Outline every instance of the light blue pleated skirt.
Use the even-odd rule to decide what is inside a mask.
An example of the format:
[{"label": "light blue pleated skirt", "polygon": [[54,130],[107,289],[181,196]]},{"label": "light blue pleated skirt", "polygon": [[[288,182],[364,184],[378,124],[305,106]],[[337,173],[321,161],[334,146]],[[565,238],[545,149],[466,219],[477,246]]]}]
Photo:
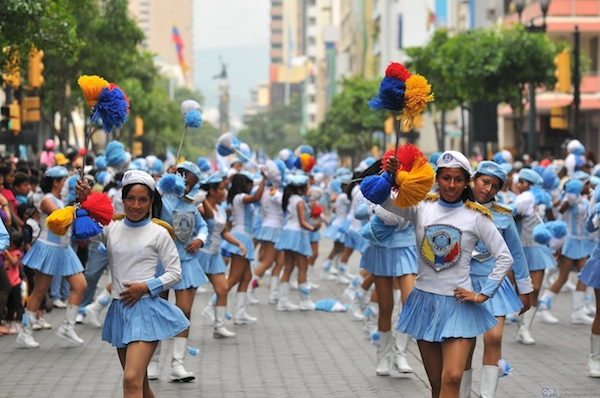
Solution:
[{"label": "light blue pleated skirt", "polygon": [[397,328],[401,332],[406,333],[418,340],[424,340],[430,342],[441,342],[449,338],[471,338],[479,336],[496,325],[498,321],[484,306],[470,302],[461,303],[452,296],[446,296],[422,291],[414,288],[410,294],[401,312]]},{"label": "light blue pleated skirt", "polygon": [[[197,257],[193,258],[195,259],[181,261],[182,277],[181,281],[172,287],[173,290],[186,290],[190,288],[196,288],[209,282],[208,278],[205,273]],[[163,263],[159,261],[157,267],[156,276],[158,277],[164,273]]]},{"label": "light blue pleated skirt", "polygon": [[198,257],[199,261],[203,268],[205,273],[208,275],[218,274],[225,273],[227,269],[227,266],[221,254],[217,254],[213,255],[200,250],[198,253]]},{"label": "light blue pleated skirt", "polygon": [[308,232],[309,236],[309,240],[311,243],[318,242],[321,240],[321,235],[320,231],[310,231]]},{"label": "light blue pleated skirt", "polygon": [[586,263],[584,267],[580,272],[578,276],[582,283],[586,285],[595,289],[600,289],[600,257],[596,256],[592,256]]},{"label": "light blue pleated skirt", "polygon": [[356,232],[358,231],[348,230],[345,237],[344,242],[344,246],[350,248],[354,250],[363,253],[368,244],[368,241],[360,235]]},{"label": "light blue pleated skirt", "polygon": [[418,268],[418,263],[416,246],[412,246],[399,248],[391,248],[368,245],[361,257],[360,266],[370,273],[376,276],[395,277],[411,274],[417,274]]},{"label": "light blue pleated skirt", "polygon": [[70,245],[68,246],[55,246],[47,244],[39,240],[37,240],[23,258],[22,263],[30,268],[47,275],[60,276],[69,276],[84,272],[83,265]]},{"label": "light blue pleated skirt", "polygon": [[344,233],[339,230],[339,226],[334,225],[330,222],[325,231],[323,235],[323,236],[332,240],[336,242],[340,242],[343,243],[345,239],[345,233]]},{"label": "light blue pleated skirt", "polygon": [[309,237],[307,232],[294,230],[288,230],[284,229],[281,236],[279,240],[275,245],[275,249],[280,251],[287,250],[293,251],[301,254],[308,257],[312,256],[312,246],[311,248]]},{"label": "light blue pleated skirt", "polygon": [[524,252],[526,260],[528,265],[529,271],[536,271],[548,269],[556,267],[557,263],[553,256],[553,251],[548,246],[533,246],[523,247]]},{"label": "light blue pleated skirt", "polygon": [[576,260],[589,257],[593,251],[593,247],[590,247],[588,239],[582,239],[574,237],[567,237],[562,247],[561,255],[569,259]]},{"label": "light blue pleated skirt", "polygon": [[102,340],[109,342],[113,347],[123,348],[132,342],[141,341],[150,342],[163,340],[175,336],[189,327],[190,323],[182,311],[175,305],[157,296],[153,297],[142,298],[132,306],[125,307],[120,300],[113,300],[107,312],[102,333]]},{"label": "light blue pleated skirt", "polygon": [[[513,313],[518,311],[523,307],[522,303],[510,282],[508,278],[504,278],[498,289],[492,298],[488,298],[482,305],[493,315],[497,317]],[[470,275],[472,283],[473,289],[476,292],[480,292],[488,279],[488,276]]]},{"label": "light blue pleated skirt", "polygon": [[[243,233],[242,233],[236,231],[231,233],[235,238],[243,244],[246,250],[245,258],[249,260],[249,261],[253,261],[255,257],[255,252],[254,243],[251,237]],[[221,244],[221,248],[229,253],[230,255],[233,254],[241,256],[241,252],[238,246],[232,244],[224,240],[223,240]]]},{"label": "light blue pleated skirt", "polygon": [[261,227],[255,232],[254,237],[259,241],[266,241],[276,243],[281,235],[281,228],[265,227]]}]

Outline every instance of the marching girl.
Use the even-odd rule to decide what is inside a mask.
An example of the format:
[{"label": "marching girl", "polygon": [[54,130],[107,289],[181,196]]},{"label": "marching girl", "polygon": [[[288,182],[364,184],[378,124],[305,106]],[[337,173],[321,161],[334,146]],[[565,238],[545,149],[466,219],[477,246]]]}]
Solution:
[{"label": "marching girl", "polygon": [[[322,207],[320,202],[324,194],[323,189],[315,185],[311,185],[309,189],[309,207],[310,217],[308,221],[311,225],[315,226],[317,222],[326,222],[322,216]],[[312,250],[312,255],[308,261],[308,281],[311,285],[311,289],[316,289],[320,286],[313,282],[311,276],[314,269],[314,265],[319,254],[319,243],[321,239],[321,234],[319,230],[314,231],[309,231],[309,238]]]},{"label": "marching girl", "polygon": [[[400,332],[409,334],[417,340],[423,361],[432,389],[432,397],[458,397],[463,373],[473,339],[496,325],[497,321],[481,303],[493,296],[512,265],[512,258],[504,240],[491,220],[491,215],[486,208],[471,201],[472,193],[469,184],[471,170],[468,159],[458,151],[445,151],[437,161],[436,181],[439,187],[439,197],[431,196],[412,207],[402,208],[395,206],[391,196],[381,206],[413,223],[419,249],[418,272],[414,287],[402,310],[397,328]],[[494,256],[495,265],[481,291],[473,292],[469,274],[472,250],[480,239]],[[395,176],[398,165],[396,158],[389,158],[385,167]]]},{"label": "marching girl", "polygon": [[[140,170],[128,170],[123,177],[123,197],[125,216],[122,220],[114,221],[93,239],[101,241],[107,248],[112,281],[112,293],[113,300],[107,312],[101,338],[116,347],[120,361],[124,371],[123,382],[124,397],[153,397],[146,371],[154,351],[159,341],[174,336],[189,328],[189,321],[181,310],[167,300],[160,298],[158,294],[172,287],[181,280],[181,267],[177,248],[167,229],[153,222],[151,216],[160,213],[161,202],[159,194],[155,191],[155,181],[149,174]],[[83,200],[90,191],[88,185],[84,182],[77,186],[78,196]],[[157,278],[158,261],[161,261],[163,270]]]},{"label": "marching girl", "polygon": [[28,348],[36,348],[40,346],[32,337],[33,326],[37,321],[37,312],[43,299],[48,291],[53,277],[56,276],[65,277],[71,287],[66,312],[66,319],[59,329],[57,335],[75,345],[81,346],[84,342],[76,333],[74,328],[82,299],[87,286],[83,271],[83,266],[70,244],[69,232],[63,236],[56,235],[48,229],[45,220],[55,210],[62,209],[64,205],[60,198],[61,191],[69,174],[66,168],[59,165],[46,170],[40,186],[45,195],[38,206],[40,217],[41,232],[38,238],[24,257],[21,263],[36,271],[34,288],[28,299],[25,311],[27,322],[20,331],[16,343]]},{"label": "marching girl", "polygon": [[[322,267],[321,279],[326,280],[336,280],[334,273],[339,272],[331,265],[335,260],[336,256],[340,256],[344,249],[344,244],[345,234],[339,230],[344,226],[351,204],[347,191],[351,181],[351,174],[342,174],[336,179],[341,185],[341,193],[338,194],[335,200],[333,209],[335,216],[328,225],[324,233],[324,236],[334,241],[334,245]],[[332,184],[337,183],[335,179]]]},{"label": "marching girl", "polygon": [[[170,196],[165,195],[162,199],[162,209],[159,217],[173,227],[176,238],[175,243],[180,258],[182,279],[171,288],[175,291],[176,304],[183,312],[189,321],[197,287],[209,282],[199,261],[197,254],[207,238],[207,227],[205,221],[192,203],[184,197]],[[189,382],[195,379],[193,372],[186,371],[183,365],[189,333],[189,327],[174,337],[171,367],[171,371],[169,377],[171,381]],[[176,166],[176,171],[184,176],[185,188],[184,195],[188,195],[199,180],[200,170],[194,163],[187,161]]]},{"label": "marching girl", "polygon": [[536,313],[539,294],[545,270],[557,266],[552,251],[548,246],[537,243],[533,238],[533,228],[543,222],[544,215],[551,215],[552,209],[541,203],[536,205],[537,199],[531,188],[543,184],[542,177],[531,169],[524,168],[519,171],[519,179],[517,185],[520,192],[515,201],[515,209],[516,213],[515,220],[520,228],[520,238],[534,289],[530,297],[531,309],[523,314],[518,331],[517,340],[523,344],[530,345],[535,343],[535,339],[531,336],[530,328]]},{"label": "marching girl", "polygon": [[250,195],[253,183],[252,176],[243,171],[232,176],[230,189],[227,196],[227,202],[230,207],[232,223],[231,235],[241,242],[245,250],[244,254],[239,246],[226,241],[222,242],[222,248],[231,254],[231,266],[228,279],[228,292],[234,286],[239,283],[235,304],[234,324],[253,324],[257,322],[257,318],[250,316],[246,310],[247,289],[252,277],[250,262],[254,260],[255,254],[252,232],[253,228],[253,210],[252,205],[260,200],[263,194],[266,180],[265,174],[254,194]]},{"label": "marching girl", "polygon": [[[310,296],[310,285],[307,281],[307,275],[308,259],[312,254],[308,232],[317,231],[321,227],[318,221],[312,226],[307,220],[308,207],[303,198],[308,192],[308,177],[304,175],[294,175],[284,190],[282,207],[286,212],[286,218],[281,237],[275,246],[276,249],[284,252],[285,259],[283,275],[281,279],[277,311],[314,310],[315,305]],[[298,267],[298,287],[300,298],[299,307],[289,301],[289,280],[294,267]]]},{"label": "marching girl", "polygon": [[235,333],[226,329],[224,324],[226,315],[228,285],[225,274],[227,268],[220,251],[221,243],[223,239],[239,247],[241,256],[245,255],[246,251],[242,243],[233,237],[226,229],[226,214],[221,205],[226,199],[227,195],[224,181],[221,175],[217,173],[211,175],[201,183],[201,189],[206,192],[206,199],[199,205],[199,209],[208,226],[208,238],[205,244],[198,253],[198,258],[215,290],[215,302],[209,304],[209,309],[213,311],[214,322],[213,337],[218,338],[235,337]]},{"label": "marching girl", "polygon": [[[518,297],[508,278],[504,278],[498,290],[492,298],[487,300],[482,304],[498,319],[498,324],[493,328],[485,332],[483,338],[484,342],[483,363],[480,387],[480,393],[483,398],[490,398],[495,397],[499,377],[507,374],[506,363],[500,360],[502,356],[501,349],[503,331],[506,315],[519,311],[523,313],[529,309],[529,294],[534,290],[532,285],[516,225],[512,216],[512,210],[509,206],[500,204],[494,201],[495,196],[506,182],[508,177],[504,168],[494,162],[488,161],[481,161],[478,166],[473,181],[473,194],[476,201],[489,209],[493,217],[493,222],[502,235],[514,259],[513,269],[519,294]],[[471,262],[470,277],[475,291],[481,291],[494,267],[494,260],[482,241],[476,243]],[[474,339],[461,384],[461,394],[467,392],[470,396],[472,375],[472,357],[475,346]]]}]

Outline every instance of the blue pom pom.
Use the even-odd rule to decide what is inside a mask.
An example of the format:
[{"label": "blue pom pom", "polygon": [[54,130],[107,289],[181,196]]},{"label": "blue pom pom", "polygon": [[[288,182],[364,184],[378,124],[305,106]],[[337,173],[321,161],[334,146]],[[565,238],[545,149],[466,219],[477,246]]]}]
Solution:
[{"label": "blue pom pom", "polygon": [[563,221],[551,221],[547,223],[546,222],[546,227],[550,232],[551,236],[556,239],[560,239],[566,236],[567,234],[567,224]]},{"label": "blue pom pom", "polygon": [[103,169],[106,168],[107,164],[106,156],[102,155],[99,155],[95,160],[95,167],[99,169]]},{"label": "blue pom pom", "polygon": [[107,144],[104,155],[106,158],[106,166],[119,166],[127,160],[127,156],[123,144],[117,141],[112,141]]},{"label": "blue pom pom", "polygon": [[183,196],[186,187],[184,178],[177,174],[169,174],[169,173],[162,176],[157,183],[157,187],[163,195],[172,195],[180,197]]},{"label": "blue pom pom", "polygon": [[401,111],[404,107],[404,98],[406,86],[405,82],[399,80],[399,79],[385,76],[381,82],[378,97],[371,99],[368,103],[372,109],[383,109],[395,111]]},{"label": "blue pom pom", "polygon": [[549,243],[552,237],[549,229],[543,224],[539,224],[534,227],[533,232],[533,237],[535,241],[536,242],[543,245]]},{"label": "blue pom pom", "polygon": [[543,181],[543,185],[544,189],[551,190],[557,188],[560,182],[560,180],[554,170],[550,168],[546,168],[543,173],[542,175]]},{"label": "blue pom pom", "polygon": [[234,151],[220,144],[217,144],[217,152],[222,156],[228,156],[234,153]]},{"label": "blue pom pom", "polygon": [[290,155],[284,162],[287,168],[291,170],[292,169],[295,167],[295,163],[297,158],[293,155]]},{"label": "blue pom pom", "polygon": [[552,199],[550,195],[544,190],[540,187],[536,185],[536,186],[531,187],[530,192],[534,195],[535,199],[535,204],[538,205],[543,204],[548,208],[552,207]]},{"label": "blue pom pom", "polygon": [[203,157],[199,157],[196,163],[201,172],[207,172],[212,170],[212,168],[208,159]]},{"label": "blue pom pom", "polygon": [[498,164],[501,164],[506,163],[503,156],[502,152],[498,151],[500,152],[496,152],[493,157],[493,161]]},{"label": "blue pom pom", "polygon": [[92,122],[96,123],[100,118],[102,121],[102,125],[105,132],[110,133],[114,128],[119,129],[125,124],[129,110],[129,104],[127,98],[122,90],[116,86],[112,85],[109,87],[104,87],[98,98],[98,101],[94,107],[94,111],[91,117]]},{"label": "blue pom pom", "polygon": [[565,191],[570,194],[581,194],[582,190],[583,190],[584,184],[582,181],[578,180],[570,180],[565,183]]},{"label": "blue pom pom", "polygon": [[379,344],[379,343],[381,336],[379,332],[378,331],[374,331],[376,332],[371,333],[370,338],[372,344]]},{"label": "blue pom pom", "polygon": [[72,237],[76,240],[86,240],[102,232],[102,229],[97,222],[92,219],[88,214],[86,210],[82,209],[78,209],[76,212],[76,217],[73,223],[73,230]]},{"label": "blue pom pom", "polygon": [[185,127],[201,128],[202,126],[202,117],[199,111],[197,110],[192,110],[194,111],[189,111],[185,116]]},{"label": "blue pom pom", "polygon": [[152,167],[152,174],[154,175],[158,175],[162,174],[164,170],[163,169],[164,165],[162,160],[160,159],[156,159]]},{"label": "blue pom pom", "polygon": [[394,180],[394,176],[388,172],[384,172],[382,175],[368,176],[361,182],[360,188],[364,196],[373,203],[377,204],[381,204],[386,201],[389,197],[392,186]]},{"label": "blue pom pom", "polygon": [[187,350],[190,355],[192,356],[196,356],[200,351],[198,348],[194,348],[189,346],[187,346]]}]

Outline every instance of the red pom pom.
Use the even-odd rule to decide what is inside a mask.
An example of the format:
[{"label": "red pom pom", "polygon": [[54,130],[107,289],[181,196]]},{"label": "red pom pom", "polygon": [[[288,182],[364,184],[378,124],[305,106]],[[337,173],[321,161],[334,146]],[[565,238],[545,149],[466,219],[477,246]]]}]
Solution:
[{"label": "red pom pom", "polygon": [[405,82],[410,76],[411,78],[411,73],[409,72],[405,66],[399,63],[392,62],[387,68],[385,73],[386,77],[393,77]]},{"label": "red pom pom", "polygon": [[395,149],[391,149],[386,152],[385,153],[382,158],[382,170],[386,171],[386,167],[387,159],[391,157],[395,156]]},{"label": "red pom pom", "polygon": [[403,145],[398,148],[397,157],[398,161],[401,166],[401,170],[405,171],[410,172],[417,158],[424,158],[423,153],[415,146],[411,144],[406,144],[408,145]]},{"label": "red pom pom", "polygon": [[111,201],[109,197],[103,193],[95,192],[88,196],[88,197],[81,205],[82,208],[87,211],[90,217],[98,222],[103,225],[108,225],[112,220],[114,213],[114,209]]},{"label": "red pom pom", "polygon": [[322,213],[323,210],[321,206],[319,205],[315,205],[312,210],[311,213],[311,218],[313,218],[315,219],[320,217]]}]

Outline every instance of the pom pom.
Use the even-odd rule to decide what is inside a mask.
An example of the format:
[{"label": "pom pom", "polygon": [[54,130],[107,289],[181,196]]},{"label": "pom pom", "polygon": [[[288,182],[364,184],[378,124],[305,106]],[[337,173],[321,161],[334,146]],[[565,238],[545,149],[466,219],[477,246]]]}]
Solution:
[{"label": "pom pom", "polygon": [[207,158],[199,157],[196,162],[196,164],[202,173],[203,172],[208,172],[212,170],[211,164]]},{"label": "pom pom", "polygon": [[81,203],[82,209],[86,210],[90,217],[105,226],[110,223],[114,215],[114,210],[111,199],[104,193],[95,192],[90,194],[85,201]]},{"label": "pom pom", "polygon": [[73,233],[72,235],[75,240],[86,240],[102,232],[102,228],[98,224],[98,223],[91,218],[86,210],[82,209],[78,209],[76,212],[76,217],[73,223]]},{"label": "pom pom", "polygon": [[161,175],[163,172],[164,164],[162,160],[160,159],[156,159],[153,164],[151,169],[152,175]]},{"label": "pom pom", "polygon": [[188,352],[191,356],[195,356],[201,351],[197,348],[194,348],[189,346],[186,347]]},{"label": "pom pom", "polygon": [[545,245],[549,243],[552,237],[552,236],[549,229],[543,224],[539,224],[534,227],[533,231],[533,235],[534,241],[540,244]]},{"label": "pom pom", "polygon": [[418,159],[426,160],[422,152],[415,146],[411,144],[406,144],[408,145],[403,145],[398,148],[396,156],[399,163],[401,167],[399,170],[410,172]]},{"label": "pom pom", "polygon": [[565,187],[564,188],[566,193],[579,195],[582,192],[584,185],[583,181],[577,180],[570,180],[565,183]]},{"label": "pom pom", "polygon": [[561,239],[567,235],[567,224],[563,221],[551,221],[546,223],[546,226],[553,238],[557,239]]},{"label": "pom pom", "polygon": [[505,377],[510,375],[512,370],[512,367],[508,362],[501,358],[497,363],[500,371],[500,377]]},{"label": "pom pom", "polygon": [[246,163],[251,157],[252,156],[252,152],[249,145],[246,143],[242,142],[239,146],[239,152],[240,152],[242,156],[241,157],[242,163]]},{"label": "pom pom", "polygon": [[96,104],[100,95],[104,88],[109,87],[110,83],[104,79],[96,75],[84,75],[80,76],[77,82],[82,90],[87,102],[88,107],[93,108]]},{"label": "pom pom", "polygon": [[190,100],[186,100],[181,103],[181,111],[183,115],[185,115],[189,112],[194,111],[199,111],[200,109],[200,105],[197,101],[189,99]]},{"label": "pom pom", "polygon": [[[265,163],[264,171],[267,178],[272,184],[279,185],[282,183],[282,177],[286,171],[282,172],[280,168],[276,162],[268,159]],[[279,161],[284,168],[283,162]]]},{"label": "pom pom", "polygon": [[395,62],[391,62],[386,69],[385,76],[395,78],[405,82],[411,75],[411,74],[404,65]]},{"label": "pom pom", "polygon": [[101,169],[102,169],[106,168],[107,164],[107,161],[106,156],[102,155],[101,155],[96,158],[94,163],[96,168]]},{"label": "pom pom", "polygon": [[166,174],[161,177],[156,186],[163,195],[173,195],[179,197],[184,195],[186,186],[184,178],[177,174]]},{"label": "pom pom", "polygon": [[294,168],[294,166],[295,158],[293,153],[290,149],[286,148],[285,148],[280,151],[278,155],[280,160],[282,160],[288,169],[290,169]]},{"label": "pom pom", "polygon": [[388,158],[396,156],[395,155],[396,150],[395,149],[391,149],[387,151],[386,151],[383,156],[382,159],[382,170],[386,171],[386,166]]},{"label": "pom pom", "polygon": [[345,305],[334,299],[328,298],[330,299],[324,299],[317,302],[315,308],[317,310],[329,312],[344,312],[348,310],[348,305]]},{"label": "pom pom", "polygon": [[406,82],[405,97],[402,123],[404,131],[410,131],[414,126],[415,118],[423,112],[427,107],[427,103],[433,101],[434,97],[431,91],[431,86],[423,76],[419,75],[412,75]]},{"label": "pom pom", "polygon": [[543,181],[543,188],[549,190],[555,189],[559,186],[560,180],[559,178],[555,172],[552,168],[546,168],[543,173],[542,175]]},{"label": "pom pom", "polygon": [[315,165],[315,159],[310,155],[306,153],[304,153],[295,159],[294,163],[294,167],[298,168],[307,173],[310,172]]},{"label": "pom pom", "polygon": [[299,156],[302,154],[308,154],[312,156],[314,156],[314,149],[309,145],[300,145],[295,149],[294,154],[295,156]]},{"label": "pom pom", "polygon": [[370,340],[371,344],[375,345],[379,345],[379,344],[381,337],[379,331],[374,331],[376,332],[372,332],[370,336]]},{"label": "pom pom", "polygon": [[195,110],[196,111],[191,111],[185,114],[185,127],[200,128],[202,127],[202,117],[199,111]]},{"label": "pom pom", "polygon": [[229,132],[222,134],[218,139],[218,144],[232,151],[233,153],[234,149],[239,149],[239,142],[235,136],[230,132]]},{"label": "pom pom", "polygon": [[220,144],[217,144],[217,151],[219,155],[225,157],[230,155],[234,153],[234,151]]},{"label": "pom pom", "polygon": [[106,162],[107,166],[115,167],[120,165],[127,161],[127,155],[124,149],[124,145],[117,141],[112,141],[107,144],[104,154],[106,158]]},{"label": "pom pom", "polygon": [[424,157],[419,157],[413,164],[410,171],[400,170],[396,175],[395,181],[398,185],[398,193],[394,203],[398,207],[404,208],[413,206],[425,198],[432,188],[435,180],[435,173],[432,166],[428,163]]},{"label": "pom pom", "polygon": [[116,85],[111,83],[109,87],[103,88],[94,107],[94,111],[91,117],[92,122],[96,122],[101,118],[104,132],[110,133],[114,128],[119,129],[125,124],[129,110],[129,101],[122,89]]},{"label": "pom pom", "polygon": [[318,219],[321,215],[323,210],[322,206],[318,205],[315,205],[312,210],[311,213],[311,218],[316,219]]},{"label": "pom pom", "polygon": [[382,175],[368,176],[361,183],[360,188],[366,199],[376,204],[383,204],[389,197],[392,186],[394,180],[394,176],[388,172],[384,172]]},{"label": "pom pom", "polygon": [[387,77],[387,76],[382,79],[379,90],[379,94],[368,102],[369,106],[373,109],[382,109],[394,111],[400,111],[404,108],[404,103],[406,84],[402,81],[395,78]]},{"label": "pom pom", "polygon": [[67,206],[62,209],[58,209],[52,212],[46,219],[46,225],[50,231],[59,236],[63,236],[67,233],[68,229],[74,221],[75,213],[75,208],[72,206]]}]

